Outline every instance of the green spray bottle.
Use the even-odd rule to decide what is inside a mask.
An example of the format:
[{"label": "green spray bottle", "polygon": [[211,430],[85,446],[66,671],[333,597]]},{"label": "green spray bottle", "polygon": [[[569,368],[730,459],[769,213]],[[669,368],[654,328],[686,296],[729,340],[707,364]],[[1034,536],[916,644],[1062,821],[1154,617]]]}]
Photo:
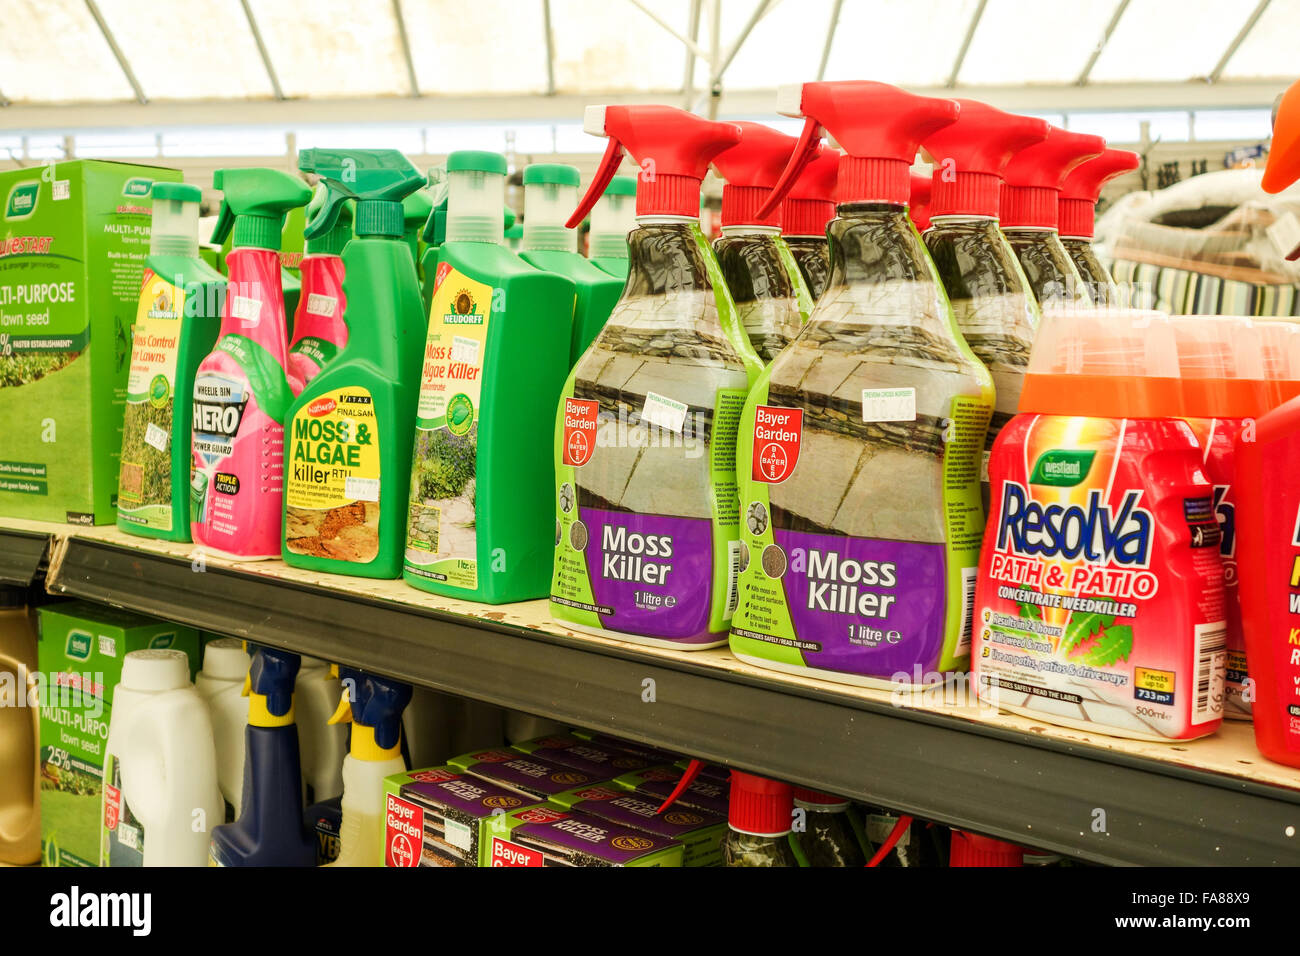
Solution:
[{"label": "green spray bottle", "polygon": [[433,203],[427,187],[422,187],[404,198],[402,202],[403,214],[403,240],[409,249],[413,260],[417,268],[417,278],[423,283],[423,262],[420,248],[423,228],[433,213]]},{"label": "green spray bottle", "polygon": [[216,342],[227,281],[199,256],[197,234],[201,191],[194,185],[156,182],[153,186],[154,211],[149,255],[145,265],[133,338],[124,425],[118,497],[118,527],[131,534],[186,542],[190,540],[190,450],[194,377],[199,364]]},{"label": "green spray bottle", "polygon": [[575,286],[569,279],[530,267],[502,245],[506,160],[501,154],[465,150],[451,154],[446,165],[450,182],[445,242],[439,246],[421,382],[410,491],[410,508],[404,578],[416,588],[494,604],[536,598],[548,592],[553,544],[551,439],[554,413],[568,367]]},{"label": "green spray bottle", "polygon": [[628,274],[628,235],[636,226],[636,176],[614,176],[591,212],[587,255],[592,264],[625,282]]},{"label": "green spray bottle", "polygon": [[571,365],[583,353],[604,325],[622,292],[624,281],[598,268],[577,252],[577,232],[566,227],[565,223],[578,201],[579,173],[577,167],[560,164],[532,164],[525,169],[523,177],[525,210],[520,258],[536,268],[563,276],[574,282],[576,288],[570,354]]},{"label": "green spray bottle", "polygon": [[415,263],[403,240],[402,200],[425,182],[405,157],[395,150],[308,149],[299,153],[299,168],[322,177],[330,194],[322,213],[306,227],[308,238],[331,228],[343,202],[353,200],[355,236],[342,252],[349,335],[346,346],[293,403],[286,418],[284,518],[282,556],[289,566],[375,578],[396,578],[400,573],[409,476],[409,455],[417,395],[424,327]]}]

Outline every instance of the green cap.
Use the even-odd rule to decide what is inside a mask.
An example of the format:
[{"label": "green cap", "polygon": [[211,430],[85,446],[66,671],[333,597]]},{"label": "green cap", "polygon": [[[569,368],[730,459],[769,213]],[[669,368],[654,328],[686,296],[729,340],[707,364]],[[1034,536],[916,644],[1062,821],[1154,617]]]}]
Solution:
[{"label": "green cap", "polygon": [[523,177],[523,185],[548,184],[577,187],[580,185],[580,173],[576,166],[561,164],[532,164],[526,167]]},{"label": "green cap", "polygon": [[311,199],[312,191],[301,179],[280,170],[264,168],[217,169],[213,176],[213,186],[223,191],[223,198],[211,241],[220,245],[233,232],[232,247],[252,247],[279,251],[285,214],[292,208],[305,205]]},{"label": "green cap", "polygon": [[196,186],[191,184],[172,182],[153,182],[151,194],[154,199],[174,200],[184,202],[200,202],[202,198],[201,190]]},{"label": "green cap", "polygon": [[464,171],[477,171],[505,176],[508,171],[506,158],[502,154],[488,151],[468,150],[463,150],[450,153],[446,165],[447,172]]},{"label": "green cap", "polygon": [[[305,254],[320,254],[339,255],[353,235],[351,202],[340,203],[338,212],[332,227],[319,234],[306,239],[305,246]],[[316,188],[311,201],[306,208],[307,221],[312,221],[321,213],[328,201],[328,188],[322,182]]]},{"label": "green cap", "polygon": [[516,214],[512,208],[507,205],[504,210],[504,228],[508,231],[515,226],[517,219]]},{"label": "green cap", "polygon": [[304,234],[310,239],[332,228],[344,202],[349,199],[355,201],[355,232],[357,236],[382,236],[397,239],[403,238],[405,221],[402,203],[406,197],[425,185],[425,179],[399,151],[378,149],[328,149],[317,148],[299,151],[299,170],[318,174],[326,182],[327,198],[320,212],[306,227]]},{"label": "green cap", "polygon": [[635,196],[637,180],[635,176],[621,175],[613,177],[604,191],[603,195],[612,195]]}]

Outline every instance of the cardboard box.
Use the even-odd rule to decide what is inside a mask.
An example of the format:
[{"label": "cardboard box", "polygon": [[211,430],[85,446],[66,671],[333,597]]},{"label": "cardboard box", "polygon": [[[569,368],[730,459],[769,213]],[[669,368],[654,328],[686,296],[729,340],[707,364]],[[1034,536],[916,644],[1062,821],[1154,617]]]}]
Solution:
[{"label": "cardboard box", "polygon": [[531,798],[448,766],[394,775],[385,779],[385,865],[389,867],[473,867],[490,864],[484,858],[489,841],[486,826],[493,816],[529,805]]},{"label": "cardboard box", "polygon": [[514,750],[491,749],[453,757],[447,763],[455,769],[464,771],[536,800],[544,800],[553,795],[580,786],[598,783],[610,779],[611,774],[590,774],[542,757],[522,754]]},{"label": "cardboard box", "polygon": [[488,823],[487,865],[496,867],[537,866],[581,867],[621,866],[628,867],[676,867],[682,865],[683,849],[678,841],[618,825],[599,817],[573,810],[561,810],[551,805],[539,804],[509,813],[491,816]]},{"label": "cardboard box", "polygon": [[549,802],[563,809],[571,809],[605,819],[613,823],[677,841],[683,845],[683,866],[722,866],[722,842],[727,829],[727,817],[696,808],[674,805],[660,815],[658,811],[661,802],[611,783],[579,788],[551,797]]},{"label": "cardboard box", "polygon": [[76,160],[0,173],[0,393],[0,421],[4,421],[4,439],[0,443],[0,515],[86,525],[114,522],[126,384],[144,261],[149,249],[152,209],[151,190],[154,180],[181,181],[180,171],[111,162]]},{"label": "cardboard box", "polygon": [[38,682],[41,715],[40,742],[42,852],[45,866],[98,866],[103,808],[103,765],[114,689],[120,681],[123,657],[130,651],[148,648],[171,648],[185,651],[189,655],[191,678],[199,665],[199,636],[196,630],[81,601],[48,605],[39,609]]},{"label": "cardboard box", "polygon": [[654,766],[657,762],[645,757],[608,745],[601,744],[570,734],[552,734],[513,744],[511,749],[566,765],[595,777],[608,779],[621,774]]}]

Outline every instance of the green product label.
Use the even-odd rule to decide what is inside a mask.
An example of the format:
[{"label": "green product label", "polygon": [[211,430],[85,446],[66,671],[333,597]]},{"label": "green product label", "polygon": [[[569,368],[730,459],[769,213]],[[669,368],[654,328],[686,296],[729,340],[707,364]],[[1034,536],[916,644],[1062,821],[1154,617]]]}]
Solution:
[{"label": "green product label", "polygon": [[79,630],[70,630],[67,635],[65,645],[65,653],[69,659],[82,661],[89,660],[93,647],[93,635],[88,632]]},{"label": "green product label", "polygon": [[120,760],[113,753],[108,753],[105,758],[103,781],[103,812],[101,820],[100,865],[115,867],[137,867],[143,865],[145,842],[145,827],[129,806],[122,791],[122,769]]},{"label": "green product label", "polygon": [[985,522],[980,490],[984,440],[993,410],[993,395],[954,397],[943,462],[943,498],[946,535],[947,601],[946,630],[939,670],[946,671],[955,668],[970,652],[974,591]]},{"label": "green product label", "polygon": [[147,197],[151,194],[153,183],[153,179],[142,177],[134,177],[127,180],[123,188],[122,192],[124,196],[140,198]]},{"label": "green product label", "polygon": [[1058,449],[1045,452],[1039,457],[1032,470],[1030,482],[1034,484],[1063,487],[1072,487],[1081,483],[1087,478],[1096,454],[1094,450],[1069,450]]},{"label": "green product label", "polygon": [[814,300],[801,271],[789,247],[784,238],[778,236],[774,241],[780,258],[792,282],[799,312],[803,323],[807,323],[815,304]]},{"label": "green product label", "polygon": [[493,296],[492,288],[448,267],[432,297],[419,396],[404,569],[409,574],[468,590],[477,589],[479,568],[475,491],[477,472],[478,431],[483,381],[489,370],[486,363]]},{"label": "green product label", "polygon": [[302,355],[312,360],[319,368],[323,368],[331,362],[338,353],[339,349],[335,343],[315,336],[305,336],[294,343],[290,350],[290,355]]},{"label": "green product label", "polygon": [[696,225],[692,229],[696,244],[714,292],[719,323],[724,333],[742,360],[751,388],[764,368],[764,363],[755,351],[739,314],[713,250],[702,230]]},{"label": "green product label", "polygon": [[161,531],[171,531],[175,524],[172,496],[172,446],[178,432],[182,442],[187,432],[174,418],[176,374],[181,345],[183,317],[187,314],[187,291],[146,268],[133,331],[119,477],[119,521]]},{"label": "green product label", "polygon": [[267,349],[251,339],[236,333],[223,335],[215,348],[229,354],[241,364],[241,369],[248,381],[248,391],[257,396],[258,405],[265,414],[278,423],[283,424],[293,398],[283,369]]},{"label": "green product label", "polygon": [[40,187],[39,181],[18,182],[11,188],[8,194],[5,207],[5,220],[19,220],[28,218],[35,213],[39,201]]}]

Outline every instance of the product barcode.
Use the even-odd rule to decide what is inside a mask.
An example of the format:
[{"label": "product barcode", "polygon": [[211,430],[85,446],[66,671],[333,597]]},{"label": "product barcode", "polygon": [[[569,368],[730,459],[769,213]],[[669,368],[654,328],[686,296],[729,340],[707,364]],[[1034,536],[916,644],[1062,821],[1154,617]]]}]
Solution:
[{"label": "product barcode", "polygon": [[1196,692],[1192,723],[1199,724],[1221,717],[1223,711],[1226,656],[1226,625],[1223,621],[1195,625]]},{"label": "product barcode", "polygon": [[70,180],[55,180],[52,184],[52,198],[55,202],[69,199],[71,194],[70,187]]},{"label": "product barcode", "polygon": [[974,607],[978,567],[961,568],[962,605],[961,610],[962,620],[961,629],[956,647],[954,652],[956,656],[963,656],[970,652],[972,640]]},{"label": "product barcode", "polygon": [[729,542],[728,551],[727,601],[724,618],[731,618],[738,606],[739,597],[738,586],[738,581],[741,568],[741,549],[747,546],[742,541],[733,540]]}]

